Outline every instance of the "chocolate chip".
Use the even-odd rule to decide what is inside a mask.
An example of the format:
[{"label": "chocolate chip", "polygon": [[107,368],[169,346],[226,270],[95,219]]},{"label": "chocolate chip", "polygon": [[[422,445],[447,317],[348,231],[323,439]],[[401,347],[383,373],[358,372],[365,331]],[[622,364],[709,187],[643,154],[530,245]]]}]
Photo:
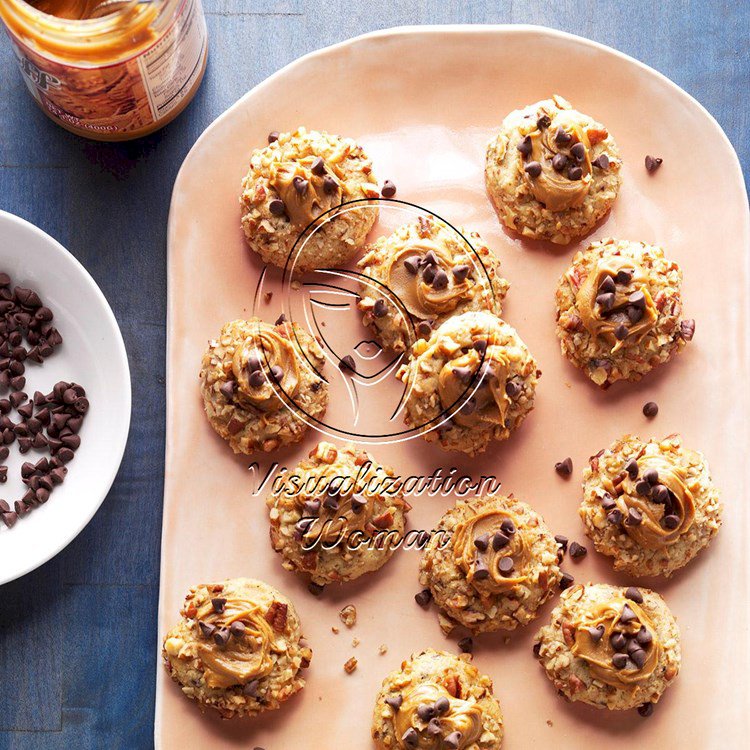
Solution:
[{"label": "chocolate chip", "polygon": [[619,620],[622,624],[627,624],[638,618],[633,611],[628,604],[624,604]]},{"label": "chocolate chip", "polygon": [[278,383],[282,381],[284,374],[283,369],[278,365],[273,365],[270,369],[270,375],[271,379]]},{"label": "chocolate chip", "polygon": [[325,586],[316,582],[310,581],[307,586],[308,591],[313,595],[317,597],[323,593]]},{"label": "chocolate chip", "polygon": [[632,281],[633,273],[630,269],[620,269],[617,273],[615,277],[615,281],[617,284],[624,285],[628,284]]},{"label": "chocolate chip", "polygon": [[655,172],[663,163],[663,159],[659,157],[654,157],[650,155],[646,155],[644,162],[647,171],[651,173]]},{"label": "chocolate chip", "polygon": [[256,388],[261,387],[265,382],[265,377],[262,370],[256,370],[249,375],[248,381],[251,387]]},{"label": "chocolate chip", "polygon": [[427,734],[434,736],[441,734],[442,729],[440,721],[438,718],[433,718],[428,722],[427,729]]},{"label": "chocolate chip", "polygon": [[566,132],[562,127],[558,127],[554,136],[554,140],[557,145],[565,145],[569,143],[572,139],[572,135]]},{"label": "chocolate chip", "polygon": [[514,381],[508,381],[505,385],[505,393],[512,399],[519,395],[522,391],[522,387],[518,383]]},{"label": "chocolate chip", "polygon": [[390,180],[385,180],[382,187],[381,191],[381,195],[386,198],[392,198],[396,195],[397,189],[394,183]]},{"label": "chocolate chip", "polygon": [[246,627],[243,622],[238,620],[233,622],[230,626],[230,634],[238,638],[244,636],[246,631]]},{"label": "chocolate chip", "polygon": [[358,494],[354,494],[351,499],[351,508],[354,513],[359,513],[366,507],[368,502],[366,498]]},{"label": "chocolate chip", "polygon": [[632,649],[629,654],[630,658],[636,666],[640,669],[643,667],[646,661],[646,653],[642,648]]},{"label": "chocolate chip", "polygon": [[569,550],[569,555],[573,560],[577,560],[582,558],[586,556],[587,552],[587,548],[575,541],[570,543]]},{"label": "chocolate chip", "polygon": [[218,614],[222,614],[224,612],[226,603],[226,598],[222,598],[216,597],[218,598],[212,598],[211,602],[213,610]]},{"label": "chocolate chip", "polygon": [[445,289],[448,285],[448,276],[446,272],[442,269],[438,269],[435,273],[434,277],[432,281],[432,287],[437,290]]},{"label": "chocolate chip", "polygon": [[[473,639],[468,636],[459,640],[457,644],[462,653],[473,653],[474,646]],[[439,710],[439,713],[444,713],[444,712]],[[437,702],[436,705],[437,708]]]},{"label": "chocolate chip", "polygon": [[236,382],[232,380],[233,381],[227,381],[220,386],[220,391],[226,400],[231,402],[233,398],[236,386]]},{"label": "chocolate chip", "polygon": [[492,546],[494,551],[498,551],[504,547],[508,544],[510,540],[508,536],[502,532],[496,532],[492,538]]},{"label": "chocolate chip", "polygon": [[413,727],[409,727],[404,733],[401,738],[401,741],[405,747],[410,748],[416,748],[419,743],[419,736],[417,732]]},{"label": "chocolate chip", "polygon": [[308,181],[300,176],[295,176],[292,181],[293,186],[298,195],[304,195],[308,188]]},{"label": "chocolate chip", "polygon": [[538,178],[542,171],[542,165],[537,161],[531,161],[524,167],[524,171],[532,178]]},{"label": "chocolate chip", "polygon": [[259,693],[259,680],[256,679],[249,682],[243,686],[243,694],[248,697],[257,698]]},{"label": "chocolate chip", "polygon": [[225,627],[217,628],[213,634],[213,638],[215,643],[220,646],[225,646],[229,640],[230,636],[229,630]]},{"label": "chocolate chip", "polygon": [[642,704],[638,707],[637,711],[639,715],[645,718],[650,717],[653,713],[654,708],[652,703],[647,702]]},{"label": "chocolate chip", "polygon": [[562,535],[555,535],[554,538],[558,545],[559,545],[563,552],[566,552],[568,548],[568,543],[569,541],[567,537]]},{"label": "chocolate chip", "polygon": [[567,165],[568,159],[566,155],[561,153],[557,153],[552,160],[552,165],[553,169],[557,172],[562,172]]},{"label": "chocolate chip", "polygon": [[501,523],[501,529],[507,536],[511,536],[516,533],[516,528],[514,522],[509,518],[505,518]]},{"label": "chocolate chip", "polygon": [[417,714],[419,719],[426,723],[430,721],[434,717],[436,712],[433,704],[420,704],[417,708]]},{"label": "chocolate chip", "polygon": [[551,118],[546,114],[542,114],[537,120],[537,127],[539,130],[543,130],[549,127],[551,123]]},{"label": "chocolate chip", "polygon": [[41,300],[36,292],[30,289],[21,287],[16,287],[14,290],[14,295],[18,303],[23,306],[29,308],[36,308],[41,306],[42,304]]},{"label": "chocolate chip", "polygon": [[383,701],[392,708],[396,712],[399,710],[403,702],[403,697],[400,693],[387,696]]},{"label": "chocolate chip", "polygon": [[629,295],[628,300],[630,304],[642,310],[645,310],[646,300],[644,292],[640,291],[636,291]]},{"label": "chocolate chip", "polygon": [[572,166],[567,170],[567,175],[568,179],[572,181],[576,181],[581,179],[583,175],[583,169],[579,166]]},{"label": "chocolate chip", "polygon": [[607,516],[607,521],[614,525],[618,525],[622,523],[622,517],[623,519],[622,512],[618,509],[613,509]]},{"label": "chocolate chip", "polygon": [[695,320],[691,319],[687,319],[680,322],[680,335],[687,343],[693,339],[695,331]]},{"label": "chocolate chip", "polygon": [[404,260],[404,266],[408,272],[414,275],[418,274],[419,266],[420,266],[418,258],[411,256]]},{"label": "chocolate chip", "polygon": [[466,279],[468,275],[470,270],[470,266],[466,264],[461,264],[456,266],[452,269],[452,273],[455,283],[462,283]]},{"label": "chocolate chip", "polygon": [[483,552],[487,550],[489,546],[489,533],[485,533],[480,536],[474,539],[473,543],[476,548],[477,549]]},{"label": "chocolate chip", "polygon": [[586,154],[586,149],[583,143],[579,142],[571,146],[570,152],[574,159],[579,163],[583,162],[585,158]]},{"label": "chocolate chip", "polygon": [[356,365],[354,359],[351,355],[346,355],[341,359],[339,363],[339,367],[342,371],[347,370],[351,372],[356,374]]},{"label": "chocolate chip", "polygon": [[647,469],[643,473],[643,478],[650,484],[657,484],[659,481],[659,472],[655,469]]},{"label": "chocolate chip", "polygon": [[418,335],[424,337],[428,337],[432,332],[432,324],[428,321],[420,321],[416,326],[416,331]]},{"label": "chocolate chip", "polygon": [[324,160],[320,157],[316,156],[313,161],[311,165],[310,170],[314,175],[319,176],[323,176],[326,172]]},{"label": "chocolate chip", "polygon": [[438,271],[435,265],[423,265],[423,279],[427,284],[431,284],[435,277]]},{"label": "chocolate chip", "polygon": [[644,626],[642,626],[636,635],[636,640],[641,646],[645,647],[649,646],[653,642],[653,638],[649,630]]},{"label": "chocolate chip", "polygon": [[282,200],[277,198],[275,198],[269,201],[269,210],[272,215],[277,216],[281,216],[285,214],[285,206]]},{"label": "chocolate chip", "polygon": [[602,311],[607,312],[613,308],[615,300],[615,294],[610,292],[606,293],[597,295],[596,299],[596,303],[601,307]]},{"label": "chocolate chip", "polygon": [[607,154],[602,153],[593,160],[591,165],[603,171],[608,171],[610,164],[610,160]]},{"label": "chocolate chip", "polygon": [[651,495],[651,499],[656,503],[661,504],[666,504],[670,499],[669,489],[665,486],[660,484],[656,484],[652,489]]},{"label": "chocolate chip", "polygon": [[473,572],[473,578],[476,580],[485,580],[489,578],[490,574],[489,570],[485,562],[478,558],[475,562]]},{"label": "chocolate chip", "polygon": [[562,477],[566,478],[571,476],[573,467],[572,460],[569,456],[562,461],[555,463],[555,471]]},{"label": "chocolate chip", "polygon": [[635,490],[637,494],[644,496],[649,496],[651,493],[651,485],[646,479],[642,479],[635,484]]},{"label": "chocolate chip", "polygon": [[601,624],[595,627],[589,627],[587,630],[593,642],[599,642],[602,638],[605,632],[605,628],[603,624]]},{"label": "chocolate chip", "polygon": [[416,594],[414,598],[417,604],[422,607],[427,607],[430,603],[432,599],[432,595],[429,589],[424,589]]},{"label": "chocolate chip", "polygon": [[658,414],[659,408],[656,403],[651,401],[646,403],[643,407],[642,411],[644,415],[648,418],[653,418]]},{"label": "chocolate chip", "polygon": [[638,604],[643,603],[643,597],[641,591],[636,587],[628,587],[625,592],[625,597],[633,601]]},{"label": "chocolate chip", "polygon": [[612,665],[617,669],[624,669],[628,662],[628,658],[626,654],[622,653],[615,653],[612,659]]},{"label": "chocolate chip", "polygon": [[339,188],[338,182],[334,178],[329,175],[325,175],[323,179],[323,189],[325,193],[330,195],[336,193]]},{"label": "chocolate chip", "polygon": [[420,262],[424,266],[435,266],[439,263],[437,257],[434,252],[435,251],[430,250],[426,253],[425,253]]},{"label": "chocolate chip", "polygon": [[680,524],[680,520],[679,516],[672,514],[666,516],[662,519],[662,523],[665,528],[669,530],[673,530],[677,528]]},{"label": "chocolate chip", "polygon": [[525,159],[531,154],[532,148],[532,144],[531,137],[527,134],[517,145],[517,149]]},{"label": "chocolate chip", "polygon": [[216,629],[214,625],[203,621],[199,621],[198,624],[201,631],[204,637],[209,638],[212,636]]},{"label": "chocolate chip", "polygon": [[627,326],[623,324],[618,324],[614,330],[614,334],[617,339],[621,341],[626,339],[629,333]]},{"label": "chocolate chip", "polygon": [[334,493],[329,491],[329,494],[327,494],[323,502],[323,507],[330,510],[338,510],[339,506],[339,501],[337,495]]},{"label": "chocolate chip", "polygon": [[478,339],[472,343],[473,348],[481,355],[483,355],[487,348],[487,340],[483,339]]},{"label": "chocolate chip", "polygon": [[272,131],[267,135],[268,143],[270,144],[275,142],[279,139],[280,135],[281,134],[277,131]]},{"label": "chocolate chip", "polygon": [[444,738],[443,743],[444,747],[448,750],[457,750],[460,746],[461,741],[463,734],[459,731],[454,731],[448,735]]},{"label": "chocolate chip", "polygon": [[385,300],[381,298],[375,301],[373,308],[373,313],[375,317],[379,318],[383,317],[387,314],[388,308],[387,304]]},{"label": "chocolate chip", "polygon": [[641,524],[643,519],[642,514],[639,510],[631,507],[628,511],[627,517],[625,523],[630,526],[637,526]]},{"label": "chocolate chip", "polygon": [[634,480],[638,477],[639,469],[637,461],[635,458],[630,458],[626,463],[624,467],[630,478]]},{"label": "chocolate chip", "polygon": [[559,582],[559,586],[560,590],[565,590],[569,588],[574,584],[574,577],[567,573],[563,573]]},{"label": "chocolate chip", "polygon": [[606,275],[599,286],[598,291],[599,294],[612,293],[616,292],[616,286],[615,281],[612,276]]},{"label": "chocolate chip", "polygon": [[512,573],[514,566],[514,562],[512,558],[508,556],[501,558],[498,564],[498,569],[501,574],[506,577]]}]

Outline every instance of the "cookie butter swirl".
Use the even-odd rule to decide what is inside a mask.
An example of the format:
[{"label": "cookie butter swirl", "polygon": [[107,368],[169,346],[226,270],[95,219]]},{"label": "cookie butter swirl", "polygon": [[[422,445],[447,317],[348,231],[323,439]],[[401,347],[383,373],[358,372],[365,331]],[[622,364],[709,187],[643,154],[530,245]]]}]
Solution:
[{"label": "cookie butter swirl", "polygon": [[620,688],[633,686],[648,679],[658,665],[662,647],[655,635],[654,627],[647,615],[639,604],[618,594],[606,602],[601,602],[582,609],[580,615],[571,623],[574,633],[571,650],[574,655],[587,663],[593,677],[608,685]]},{"label": "cookie butter swirl", "polygon": [[480,707],[474,702],[454,697],[442,686],[433,682],[422,682],[403,692],[403,700],[394,718],[394,728],[399,747],[411,750],[448,750],[462,750],[471,746],[479,739],[482,733],[482,713]]},{"label": "cookie butter swirl", "polygon": [[603,259],[594,267],[576,293],[576,306],[584,327],[594,337],[603,339],[612,347],[611,352],[615,353],[627,343],[639,343],[653,327],[658,317],[657,309],[648,287],[648,273],[638,264],[627,257],[610,257]]},{"label": "cookie butter swirl", "polygon": [[500,593],[526,581],[530,552],[523,532],[519,530],[517,519],[513,514],[498,508],[488,508],[456,525],[453,535],[453,553],[456,563],[463,569],[469,582],[481,593]]},{"label": "cookie butter swirl", "polygon": [[272,653],[276,650],[274,632],[262,611],[253,603],[239,596],[233,596],[225,592],[222,606],[217,610],[210,600],[198,609],[196,617],[203,635],[198,646],[198,654],[203,664],[206,684],[211,688],[226,688],[236,685],[245,685],[251,681],[269,674],[273,668]]},{"label": "cookie butter swirl", "polygon": [[534,197],[550,211],[557,212],[581,206],[588,194],[592,177],[592,166],[590,157],[591,145],[586,131],[577,120],[575,114],[565,110],[548,112],[543,109],[539,113],[537,128],[528,134],[530,145],[529,164],[533,163],[541,165],[539,173],[526,169],[525,174],[529,180]]},{"label": "cookie butter swirl", "polygon": [[282,329],[262,322],[256,322],[253,337],[237,348],[232,359],[232,371],[238,387],[234,397],[238,402],[266,412],[275,411],[284,406],[278,391],[290,398],[296,394],[299,387],[299,364],[292,342],[280,333]]},{"label": "cookie butter swirl", "polygon": [[630,465],[631,473],[625,472],[625,476],[617,486],[611,481],[606,486],[622,516],[622,526],[630,537],[643,548],[657,549],[673,544],[692,527],[695,517],[695,504],[693,495],[688,485],[688,476],[685,469],[660,455],[650,454],[642,457]]},{"label": "cookie butter swirl", "polygon": [[399,252],[393,254],[386,269],[386,283],[397,298],[401,300],[409,313],[419,319],[424,319],[449,313],[468,295],[474,283],[471,277],[471,269],[468,264],[455,262],[454,254],[441,243],[426,238],[410,242]]},{"label": "cookie butter swirl", "polygon": [[438,377],[438,392],[443,409],[450,410],[460,407],[456,412],[451,414],[452,420],[461,426],[468,427],[481,423],[497,423],[504,426],[511,401],[506,384],[509,372],[508,351],[506,347],[491,345],[486,347],[484,356],[475,348],[459,353],[442,367]]},{"label": "cookie butter swirl", "polygon": [[276,192],[283,203],[283,210],[294,227],[301,231],[313,222],[322,214],[341,203],[344,188],[341,181],[335,174],[331,164],[318,157],[308,156],[292,162],[271,163],[269,184]]}]

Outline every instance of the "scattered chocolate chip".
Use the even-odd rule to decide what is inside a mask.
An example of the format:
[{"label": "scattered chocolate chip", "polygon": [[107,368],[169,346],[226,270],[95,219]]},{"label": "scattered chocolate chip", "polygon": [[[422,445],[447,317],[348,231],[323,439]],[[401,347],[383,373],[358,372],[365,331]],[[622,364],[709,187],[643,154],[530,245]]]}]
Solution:
[{"label": "scattered chocolate chip", "polygon": [[622,512],[618,509],[613,509],[607,516],[607,521],[613,525],[617,525],[621,524],[623,519]]},{"label": "scattered chocolate chip", "polygon": [[695,320],[691,319],[681,320],[680,327],[680,335],[687,343],[693,339],[695,331]]},{"label": "scattered chocolate chip", "polygon": [[485,533],[474,539],[473,543],[475,548],[483,552],[488,549],[490,540],[489,533]]},{"label": "scattered chocolate chip", "polygon": [[228,628],[221,627],[217,628],[213,634],[213,638],[215,643],[220,646],[224,646],[229,642],[230,634]]},{"label": "scattered chocolate chip", "polygon": [[426,337],[430,336],[432,332],[432,324],[428,321],[420,321],[416,326],[416,331],[419,336]]},{"label": "scattered chocolate chip", "polygon": [[572,135],[566,132],[562,127],[558,127],[554,136],[554,140],[557,145],[565,145],[569,143],[572,139]]},{"label": "scattered chocolate chip", "polygon": [[425,723],[429,721],[434,717],[436,712],[433,704],[420,704],[417,708],[417,714],[420,719]]},{"label": "scattered chocolate chip", "polygon": [[669,489],[665,485],[657,484],[652,488],[651,497],[652,501],[658,504],[666,504],[670,499]]},{"label": "scattered chocolate chip", "polygon": [[323,189],[325,193],[331,195],[337,192],[339,188],[338,182],[331,176],[327,174],[323,179]]},{"label": "scattered chocolate chip", "polygon": [[285,206],[282,200],[278,198],[270,199],[269,206],[269,210],[272,215],[277,216],[283,216],[285,213]]},{"label": "scattered chocolate chip", "polygon": [[626,463],[624,467],[630,478],[634,480],[638,477],[639,469],[637,461],[635,458],[630,458]]},{"label": "scattered chocolate chip", "polygon": [[581,179],[583,175],[583,169],[579,166],[572,166],[567,170],[567,175],[568,179],[572,181],[576,181]]},{"label": "scattered chocolate chip", "polygon": [[625,591],[625,598],[637,604],[643,604],[643,594],[641,594],[640,590],[634,586],[629,586]]},{"label": "scattered chocolate chip", "polygon": [[669,530],[673,530],[677,528],[680,524],[680,520],[679,516],[672,514],[666,516],[662,519],[662,523],[665,528]]},{"label": "scattered chocolate chip", "polygon": [[557,172],[562,172],[566,167],[568,163],[568,159],[566,155],[561,153],[557,153],[552,160],[552,165],[553,169]]},{"label": "scattered chocolate chip", "polygon": [[570,152],[574,159],[579,163],[583,162],[586,156],[586,149],[583,143],[579,142],[571,146]]},{"label": "scattered chocolate chip", "polygon": [[638,707],[637,711],[640,716],[645,718],[650,717],[653,713],[654,708],[653,707],[653,703],[647,702],[642,704]]},{"label": "scattered chocolate chip", "polygon": [[651,418],[655,417],[658,413],[659,409],[658,405],[654,402],[647,402],[642,409],[643,413],[647,418]]},{"label": "scattered chocolate chip", "polygon": [[277,131],[272,131],[268,134],[267,139],[269,144],[276,142],[279,138],[281,134]]},{"label": "scattered chocolate chip", "polygon": [[562,477],[566,478],[571,476],[573,467],[572,460],[569,456],[562,461],[555,463],[555,471]]},{"label": "scattered chocolate chip", "polygon": [[198,624],[201,631],[204,637],[208,638],[212,637],[213,633],[215,632],[216,628],[213,624],[202,621],[199,621]]},{"label": "scattered chocolate chip", "polygon": [[319,596],[324,592],[325,586],[316,582],[310,581],[307,586],[308,590],[311,594],[315,596]]},{"label": "scattered chocolate chip", "polygon": [[607,312],[613,308],[615,300],[615,295],[611,292],[606,292],[608,293],[598,294],[596,298],[596,303],[601,307],[602,311]]},{"label": "scattered chocolate chip", "polygon": [[403,702],[403,696],[400,694],[394,694],[385,697],[384,702],[392,708],[396,712],[399,710]]},{"label": "scattered chocolate chip", "polygon": [[221,384],[220,391],[226,400],[231,402],[233,398],[236,385],[236,381],[231,380]]},{"label": "scattered chocolate chip", "polygon": [[479,581],[488,579],[490,575],[489,569],[484,561],[480,559],[477,559],[474,564],[473,574],[473,578]]},{"label": "scattered chocolate chip", "polygon": [[522,388],[517,382],[513,381],[508,381],[505,385],[505,391],[508,396],[512,399],[518,396],[521,392]]},{"label": "scattered chocolate chip", "polygon": [[639,669],[643,667],[645,663],[646,659],[646,653],[643,649],[639,648],[635,648],[631,651],[629,651],[629,656],[632,661]]},{"label": "scattered chocolate chip", "polygon": [[347,370],[351,372],[356,374],[356,365],[354,359],[351,355],[346,355],[341,359],[339,363],[339,367],[342,371]]},{"label": "scattered chocolate chip", "polygon": [[502,558],[498,563],[498,569],[501,574],[505,577],[509,576],[512,572],[514,567],[514,562],[512,558],[508,556]]},{"label": "scattered chocolate chip", "polygon": [[555,535],[554,538],[558,545],[559,545],[563,552],[566,552],[568,548],[568,543],[569,541],[567,537],[562,535]]},{"label": "scattered chocolate chip", "polygon": [[517,149],[525,159],[531,154],[532,148],[532,144],[531,137],[527,134],[517,145]]},{"label": "scattered chocolate chip", "polygon": [[259,693],[259,680],[256,679],[249,682],[243,686],[243,694],[248,697],[257,698]]},{"label": "scattered chocolate chip", "polygon": [[292,184],[297,194],[301,196],[305,194],[308,188],[308,181],[300,176],[295,176],[292,180]]},{"label": "scattered chocolate chip", "polygon": [[438,718],[433,718],[428,722],[427,727],[427,734],[434,736],[441,734],[442,729],[440,721]]},{"label": "scattered chocolate chip", "polygon": [[629,508],[625,523],[629,526],[637,526],[641,524],[643,520],[642,513],[635,508]]},{"label": "scattered chocolate chip", "polygon": [[601,624],[595,627],[590,627],[587,629],[589,634],[591,638],[594,642],[599,642],[602,638],[605,632],[605,628],[603,624]]},{"label": "scattered chocolate chip", "polygon": [[644,480],[646,481],[651,485],[656,485],[659,481],[659,475],[657,470],[653,468],[646,470],[643,475]]},{"label": "scattered chocolate chip", "polygon": [[652,173],[659,169],[663,162],[663,159],[659,157],[654,157],[650,155],[646,155],[644,161],[646,169],[649,173]]},{"label": "scattered chocolate chip", "polygon": [[619,620],[622,624],[627,624],[638,618],[633,611],[628,604],[624,604]]},{"label": "scattered chocolate chip", "polygon": [[412,256],[404,260],[404,266],[408,272],[414,275],[418,274],[419,268],[419,261],[416,257]]},{"label": "scattered chocolate chip", "polygon": [[524,171],[532,178],[538,178],[542,171],[542,165],[537,161],[531,161],[524,167]]},{"label": "scattered chocolate chip", "polygon": [[452,269],[452,273],[455,283],[461,283],[467,278],[470,271],[470,266],[466,264],[461,264],[456,266]]},{"label": "scattered chocolate chip", "polygon": [[459,749],[463,734],[459,731],[454,731],[448,735],[443,739],[443,743],[444,747],[448,750],[457,750]]},{"label": "scattered chocolate chip", "polygon": [[414,727],[409,727],[404,733],[401,738],[401,742],[405,747],[410,748],[416,748],[419,743],[419,735]]},{"label": "scattered chocolate chip", "polygon": [[373,312],[374,316],[379,318],[384,317],[387,313],[388,309],[386,301],[381,298],[376,300],[373,307]]},{"label": "scattered chocolate chip", "polygon": [[[473,639],[468,636],[459,640],[457,645],[462,653],[473,653],[474,646]],[[439,714],[444,712],[439,710]]]},{"label": "scattered chocolate chip", "polygon": [[549,127],[551,123],[551,118],[546,114],[542,114],[537,120],[537,127],[539,130],[543,130]]},{"label": "scattered chocolate chip", "polygon": [[417,604],[422,607],[427,607],[430,603],[432,599],[432,595],[429,589],[424,589],[416,594],[414,598]]},{"label": "scattered chocolate chip", "polygon": [[323,176],[326,172],[324,160],[318,156],[314,158],[314,159],[311,165],[310,170],[314,175],[319,176]]},{"label": "scattered chocolate chip", "polygon": [[218,614],[223,614],[227,600],[224,598],[220,598],[212,598],[211,602],[213,610]]},{"label": "scattered chocolate chip", "polygon": [[232,636],[239,638],[244,636],[246,631],[246,627],[243,622],[238,620],[231,623],[229,630]]},{"label": "scattered chocolate chip", "polygon": [[380,194],[385,198],[393,198],[394,195],[396,195],[396,186],[390,180],[386,180],[383,184]]},{"label": "scattered chocolate chip", "polygon": [[283,379],[284,373],[283,369],[278,365],[273,365],[270,369],[270,375],[271,379],[275,381],[276,383],[280,383]]},{"label": "scattered chocolate chip", "polygon": [[636,635],[636,641],[644,648],[649,646],[652,642],[653,638],[649,630],[644,626],[642,626]]},{"label": "scattered chocolate chip", "polygon": [[569,546],[569,555],[573,560],[577,560],[583,558],[587,553],[587,548],[575,541],[572,541]]},{"label": "scattered chocolate chip", "polygon": [[567,573],[563,573],[559,582],[559,586],[560,590],[565,590],[569,588],[574,584],[574,577]]},{"label": "scattered chocolate chip", "polygon": [[516,528],[514,522],[509,518],[505,518],[501,523],[501,528],[502,532],[508,536],[511,536],[516,533]]},{"label": "scattered chocolate chip", "polygon": [[603,153],[598,156],[592,161],[592,165],[597,168],[603,171],[608,171],[610,164],[610,160],[607,154]]},{"label": "scattered chocolate chip", "polygon": [[617,669],[624,669],[628,662],[628,658],[626,654],[622,653],[615,653],[612,658],[612,662],[613,666]]},{"label": "scattered chocolate chip", "polygon": [[437,269],[432,280],[431,284],[434,289],[439,290],[445,289],[448,285],[448,276],[446,272],[441,269]]}]

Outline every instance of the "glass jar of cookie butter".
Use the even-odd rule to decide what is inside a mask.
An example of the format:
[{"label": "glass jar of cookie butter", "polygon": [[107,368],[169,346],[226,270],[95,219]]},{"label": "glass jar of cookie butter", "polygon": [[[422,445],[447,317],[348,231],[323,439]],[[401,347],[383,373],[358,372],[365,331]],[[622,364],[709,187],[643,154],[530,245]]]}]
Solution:
[{"label": "glass jar of cookie butter", "polygon": [[0,0],[0,11],[28,88],[45,113],[62,127],[87,138],[106,141],[130,140],[146,135],[164,126],[185,108],[199,87],[206,66],[207,50],[206,22],[200,0]]}]

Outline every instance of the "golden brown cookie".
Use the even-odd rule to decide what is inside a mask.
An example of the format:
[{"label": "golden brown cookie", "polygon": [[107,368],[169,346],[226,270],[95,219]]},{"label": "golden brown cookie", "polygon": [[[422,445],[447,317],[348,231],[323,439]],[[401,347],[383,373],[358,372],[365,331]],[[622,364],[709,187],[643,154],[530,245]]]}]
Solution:
[{"label": "golden brown cookie", "polygon": [[328,404],[327,384],[320,375],[325,361],[320,344],[298,325],[284,320],[283,316],[274,326],[257,319],[231,321],[224,326],[218,338],[209,342],[209,346],[203,357],[200,378],[205,411],[212,426],[230,445],[236,453],[268,452],[299,441],[307,430],[310,422],[322,417]]},{"label": "golden brown cookie", "polygon": [[604,125],[577,111],[562,97],[555,95],[550,99],[541,101],[510,113],[503,122],[500,131],[488,146],[485,173],[487,190],[503,224],[525,236],[565,244],[590,232],[601,218],[610,210],[619,190],[621,161],[616,144]]},{"label": "golden brown cookie", "polygon": [[181,688],[184,695],[198,703],[201,709],[216,709],[226,719],[241,716],[252,716],[275,709],[305,686],[301,673],[310,663],[312,652],[303,640],[299,618],[293,605],[284,595],[266,583],[248,578],[236,578],[217,583],[194,586],[188,594],[180,612],[182,620],[165,635],[162,654],[168,673]]}]

